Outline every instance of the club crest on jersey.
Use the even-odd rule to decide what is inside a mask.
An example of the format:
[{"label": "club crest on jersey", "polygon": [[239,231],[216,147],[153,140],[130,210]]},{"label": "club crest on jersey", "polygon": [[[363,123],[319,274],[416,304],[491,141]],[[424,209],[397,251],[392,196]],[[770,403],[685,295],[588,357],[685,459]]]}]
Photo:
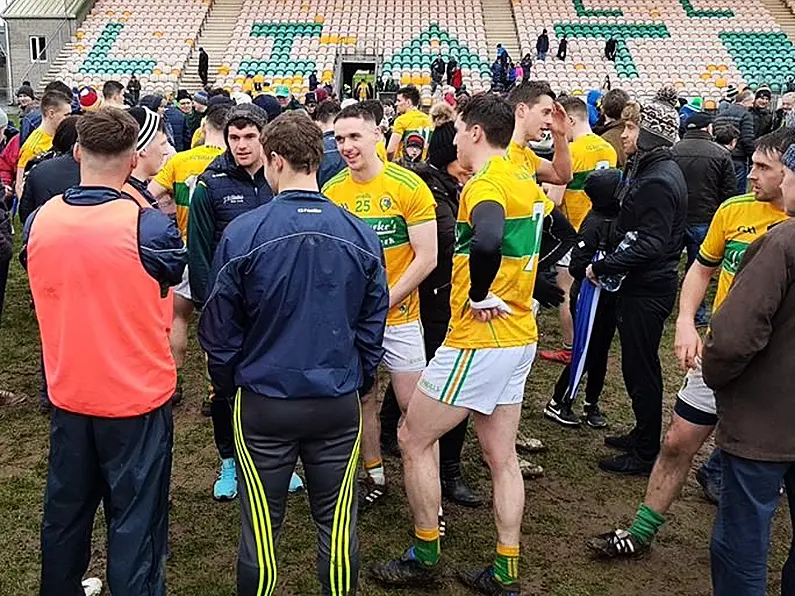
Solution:
[{"label": "club crest on jersey", "polygon": [[392,201],[390,196],[385,196],[380,199],[380,206],[383,211],[386,211],[390,209],[392,205]]}]

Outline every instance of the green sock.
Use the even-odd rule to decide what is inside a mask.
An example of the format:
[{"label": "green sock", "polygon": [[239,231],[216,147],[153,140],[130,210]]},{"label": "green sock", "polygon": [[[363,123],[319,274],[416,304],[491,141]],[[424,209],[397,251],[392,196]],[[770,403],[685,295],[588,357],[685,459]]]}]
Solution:
[{"label": "green sock", "polygon": [[440,557],[439,538],[440,536],[438,527],[434,529],[426,530],[415,528],[414,549],[414,556],[417,561],[426,566],[435,566],[438,562]]},{"label": "green sock", "polygon": [[519,546],[509,546],[498,543],[494,565],[494,576],[501,584],[511,584],[518,581]]},{"label": "green sock", "polygon": [[645,504],[641,504],[636,514],[635,520],[629,530],[634,537],[645,544],[650,544],[665,522],[665,517],[653,510]]}]

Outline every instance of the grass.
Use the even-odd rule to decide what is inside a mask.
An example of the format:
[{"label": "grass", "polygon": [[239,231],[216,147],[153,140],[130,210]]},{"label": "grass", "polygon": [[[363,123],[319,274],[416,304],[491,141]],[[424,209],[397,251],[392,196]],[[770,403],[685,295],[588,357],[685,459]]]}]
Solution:
[{"label": "grass", "polygon": [[[650,555],[645,560],[607,564],[590,559],[583,545],[587,536],[630,522],[645,488],[645,479],[617,479],[598,472],[596,459],[607,452],[602,443],[603,433],[587,429],[565,430],[543,419],[541,411],[561,368],[538,360],[529,379],[521,429],[545,442],[550,450],[534,459],[546,469],[545,478],[527,482],[522,544],[523,593],[559,596],[621,596],[651,594],[699,596],[710,594],[709,541],[715,508],[705,502],[691,477]],[[13,262],[0,335],[0,388],[29,396],[21,405],[0,408],[0,596],[36,593],[39,570],[39,533],[48,443],[47,422],[36,410],[39,346],[34,313],[30,310],[26,277],[17,263]],[[210,497],[217,463],[210,422],[198,412],[203,383],[202,359],[192,338],[186,378],[188,398],[177,410],[170,535],[172,555],[168,565],[169,593],[179,596],[232,596],[235,592],[235,561],[239,529],[238,504],[215,504]],[[305,496],[291,498],[278,550],[281,594],[307,595],[320,593],[314,576],[315,536]],[[359,529],[363,567],[401,552],[410,541],[411,520],[400,480],[400,462],[388,459],[387,466],[394,488],[383,507],[360,516]],[[492,555],[495,537],[490,507],[473,510],[448,507],[448,535],[443,544],[443,558],[450,567],[484,564]],[[626,428],[632,416],[620,373],[620,355],[615,344],[603,400],[612,429]],[[779,593],[779,575],[791,539],[786,506],[782,506],[774,527],[769,568],[769,594]],[[667,412],[682,378],[672,352],[672,333],[669,325],[661,351],[664,367]],[[464,451],[465,474],[484,495],[490,492],[489,475],[479,462],[478,446],[471,436]],[[104,524],[97,520],[90,574],[104,576]],[[557,345],[557,321],[553,313],[541,314],[542,348]],[[386,595],[362,573],[359,593],[364,596]],[[434,593],[446,595],[465,594],[452,580]]]}]

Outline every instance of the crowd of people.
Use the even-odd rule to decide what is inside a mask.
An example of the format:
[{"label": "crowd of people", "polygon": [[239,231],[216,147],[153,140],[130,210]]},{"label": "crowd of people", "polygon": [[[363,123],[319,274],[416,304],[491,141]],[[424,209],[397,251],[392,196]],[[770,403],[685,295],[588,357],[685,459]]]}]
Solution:
[{"label": "crowd of people", "polygon": [[[783,488],[795,505],[794,410],[787,405],[792,337],[795,215],[795,95],[786,94],[774,112],[769,88],[729,90],[716,115],[665,86],[650,100],[633,100],[623,89],[596,90],[586,98],[558,93],[527,75],[471,97],[456,87],[426,111],[418,89],[399,87],[395,100],[337,98],[333,88],[317,86],[300,101],[284,86],[140,96],[140,86],[108,81],[100,92],[51,82],[38,100],[27,84],[19,90],[20,131],[1,113],[0,177],[7,191],[0,212],[0,299],[12,257],[12,203],[18,203],[23,253],[42,343],[40,410],[50,416],[50,447],[41,538],[43,596],[97,594],[97,578],[86,579],[94,514],[102,501],[108,525],[108,582],[113,595],[164,594],[173,434],[172,412],[187,392],[183,379],[191,321],[196,317],[209,380],[201,411],[211,419],[220,465],[211,496],[219,502],[241,499],[241,532],[237,571],[239,595],[272,594],[276,586],[275,547],[289,493],[306,487],[319,538],[317,575],[324,594],[355,594],[359,575],[357,516],[380,508],[397,479],[386,477],[383,455],[401,456],[415,537],[404,553],[371,569],[373,579],[386,587],[432,587],[443,580],[440,545],[448,522],[441,499],[476,508],[486,501],[462,476],[461,453],[471,422],[492,478],[497,543],[488,565],[457,575],[476,594],[520,595],[519,559],[526,479],[545,473],[523,456],[544,447],[518,431],[526,385],[538,350],[538,308],[558,309],[563,345],[539,355],[565,365],[543,414],[564,427],[607,428],[609,415],[599,407],[614,335],[620,336],[622,372],[636,423],[629,431],[604,437],[617,454],[597,462],[607,474],[650,476],[633,524],[590,538],[589,549],[607,560],[647,553],[687,477],[694,457],[716,428],[717,448],[695,477],[718,509],[711,545],[713,590],[717,596],[765,594],[769,527]],[[669,426],[663,435],[663,380],[659,351],[666,323],[679,299],[674,350],[685,374]],[[438,58],[432,67],[435,86],[454,85],[457,66]],[[795,568],[788,559],[782,575],[782,594],[795,590]],[[579,368],[587,375],[581,413],[573,376]],[[709,312],[706,295],[716,275],[718,288]],[[498,47],[500,78],[511,59]],[[539,37],[538,60],[550,49]],[[688,271],[680,284],[681,253]]]}]

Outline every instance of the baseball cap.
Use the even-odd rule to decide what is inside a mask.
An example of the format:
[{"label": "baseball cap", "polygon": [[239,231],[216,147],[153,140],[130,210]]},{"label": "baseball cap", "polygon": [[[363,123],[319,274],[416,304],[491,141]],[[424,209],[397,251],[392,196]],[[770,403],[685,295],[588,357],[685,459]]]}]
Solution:
[{"label": "baseball cap", "polygon": [[276,97],[289,97],[290,93],[289,87],[286,85],[278,85],[275,90],[275,93]]}]

